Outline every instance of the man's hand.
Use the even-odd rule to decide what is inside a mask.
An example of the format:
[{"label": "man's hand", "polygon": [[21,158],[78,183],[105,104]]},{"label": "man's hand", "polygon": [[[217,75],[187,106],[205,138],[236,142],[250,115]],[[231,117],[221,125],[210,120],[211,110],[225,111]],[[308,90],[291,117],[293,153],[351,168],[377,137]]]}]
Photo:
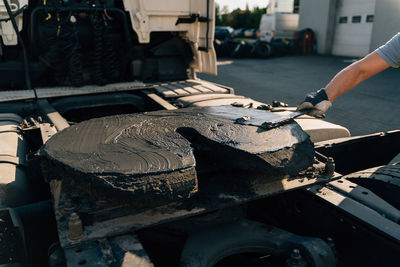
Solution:
[{"label": "man's hand", "polygon": [[311,111],[307,112],[307,113],[312,116],[316,116],[321,117],[332,105],[324,89],[321,89],[316,92],[313,92],[307,95],[305,99],[297,108],[297,110],[303,110],[308,109]]}]

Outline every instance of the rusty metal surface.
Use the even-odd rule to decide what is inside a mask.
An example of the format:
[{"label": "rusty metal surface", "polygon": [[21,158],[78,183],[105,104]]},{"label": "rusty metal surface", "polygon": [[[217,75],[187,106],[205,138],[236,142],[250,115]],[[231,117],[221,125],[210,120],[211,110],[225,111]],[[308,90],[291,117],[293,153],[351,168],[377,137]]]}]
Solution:
[{"label": "rusty metal surface", "polygon": [[56,132],[57,134],[57,129],[55,127],[48,123],[40,123],[40,126],[39,124],[42,139],[43,143],[46,143]]},{"label": "rusty metal surface", "polygon": [[[56,215],[60,244],[64,247],[109,236],[113,236],[150,226],[237,205],[282,192],[329,180],[331,177],[323,176],[324,164],[312,165],[314,161],[314,153],[313,146],[308,137],[294,121],[268,131],[259,126],[236,124],[236,114],[242,114],[261,119],[268,111],[232,107],[212,107],[212,111],[207,107],[153,112],[136,115],[115,116],[90,120],[67,128],[50,138],[41,151],[46,158],[42,164],[48,180],[57,185],[52,187],[53,196],[55,200]],[[71,240],[68,222],[72,213],[78,214],[83,226],[82,241]],[[164,162],[166,153],[170,153],[176,160],[176,167],[173,163],[163,164],[157,161],[154,155],[164,153],[160,159]],[[141,159],[146,159],[145,149],[150,145],[153,152],[147,163],[131,157],[137,152]],[[99,154],[98,147],[106,151],[104,155]],[[197,151],[194,159],[193,148]]]},{"label": "rusty metal surface", "polygon": [[[101,200],[105,195],[120,203],[140,200],[153,202],[155,197],[158,200],[187,198],[197,191],[197,173],[209,165],[217,165],[216,171],[231,169],[243,170],[265,175],[265,179],[278,179],[286,174],[293,175],[313,164],[314,152],[313,145],[307,136],[295,122],[288,123],[284,126],[267,131],[257,126],[237,124],[233,119],[238,115],[253,116],[260,120],[264,115],[268,117],[268,112],[234,107],[208,107],[206,108],[192,108],[169,111],[160,111],[147,113],[107,117],[89,120],[69,127],[50,138],[41,151],[43,158],[43,170],[48,180],[63,179],[63,183],[71,185],[76,190],[87,191],[91,196]],[[196,160],[193,151],[199,151]]]},{"label": "rusty metal surface", "polygon": [[154,266],[145,251],[137,236],[133,234],[127,234],[93,241],[92,242],[82,243],[78,245],[70,247],[64,249],[65,257],[67,266],[71,267],[86,266],[99,266],[97,267],[105,266],[127,266],[150,267]]},{"label": "rusty metal surface", "polygon": [[301,188],[320,183],[325,183],[332,178],[320,174],[325,171],[318,165],[317,170],[313,167],[296,177],[292,177],[286,176],[274,181],[268,181],[260,177],[252,177],[253,173],[232,174],[229,176],[221,176],[211,177],[201,180],[199,186],[199,192],[195,197],[188,199],[174,202],[154,208],[142,210],[125,205],[111,205],[104,202],[91,202],[87,200],[87,196],[68,190],[62,190],[60,200],[56,214],[59,238],[62,247],[70,246],[74,244],[68,237],[68,224],[66,218],[68,218],[72,212],[77,212],[83,218],[91,218],[91,223],[84,222],[84,238],[79,242],[84,242],[118,234],[135,231],[143,228],[177,220],[217,210],[242,204],[254,200],[291,190]]}]

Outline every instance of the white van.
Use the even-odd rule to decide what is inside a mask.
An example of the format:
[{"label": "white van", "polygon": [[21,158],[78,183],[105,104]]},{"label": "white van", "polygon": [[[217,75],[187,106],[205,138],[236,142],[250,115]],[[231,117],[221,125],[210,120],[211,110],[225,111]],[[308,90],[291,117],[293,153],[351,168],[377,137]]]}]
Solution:
[{"label": "white van", "polygon": [[273,13],[271,14],[266,14],[262,15],[259,28],[260,30],[260,40],[263,41],[270,42],[274,39],[293,39],[294,33],[298,30],[299,18],[299,14],[295,13]]}]

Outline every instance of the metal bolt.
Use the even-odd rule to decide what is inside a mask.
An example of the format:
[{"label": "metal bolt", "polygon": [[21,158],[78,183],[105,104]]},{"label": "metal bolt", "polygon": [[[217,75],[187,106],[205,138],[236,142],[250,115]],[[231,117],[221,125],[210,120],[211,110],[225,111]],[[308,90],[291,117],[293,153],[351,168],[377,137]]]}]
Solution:
[{"label": "metal bolt", "polygon": [[325,174],[328,176],[333,176],[335,171],[335,163],[333,158],[332,157],[328,157],[326,162],[325,165]]},{"label": "metal bolt", "polygon": [[70,217],[69,224],[68,223],[69,229],[69,239],[72,241],[78,241],[82,239],[84,235],[83,232],[82,222],[79,217],[76,213],[72,213]]},{"label": "metal bolt", "polygon": [[263,110],[271,110],[272,108],[272,106],[268,104],[262,104],[264,105],[260,105],[256,108],[258,109]]},{"label": "metal bolt", "polygon": [[293,259],[297,259],[295,260],[301,259],[301,257],[299,249],[293,249],[292,253],[291,254],[291,258]]},{"label": "metal bolt", "polygon": [[63,209],[67,212],[69,213],[73,211],[74,209],[74,207],[71,201],[70,200],[66,200],[64,204],[64,205]]},{"label": "metal bolt", "polygon": [[300,253],[300,250],[298,249],[293,249],[291,253],[289,258],[287,259],[285,263],[285,267],[304,267],[307,265],[305,261],[303,259]]},{"label": "metal bolt", "polygon": [[336,249],[335,244],[332,238],[331,237],[327,237],[326,241],[328,245],[331,249],[334,254],[336,255]]},{"label": "metal bolt", "polygon": [[252,119],[248,116],[243,116],[243,117],[236,119],[235,123],[236,122],[237,123],[244,123],[244,122],[249,120]]},{"label": "metal bolt", "polygon": [[72,15],[70,18],[70,22],[72,23],[76,23],[77,21],[76,17]]},{"label": "metal bolt", "polygon": [[288,104],[285,103],[280,101],[274,100],[272,103],[272,107],[288,107]]}]

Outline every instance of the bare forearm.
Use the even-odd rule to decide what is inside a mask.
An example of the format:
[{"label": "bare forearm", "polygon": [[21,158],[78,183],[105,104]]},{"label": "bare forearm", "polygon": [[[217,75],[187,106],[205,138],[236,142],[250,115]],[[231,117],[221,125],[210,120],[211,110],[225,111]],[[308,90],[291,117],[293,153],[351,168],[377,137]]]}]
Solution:
[{"label": "bare forearm", "polygon": [[329,82],[325,88],[327,94],[330,101],[332,102],[338,97],[353,88],[361,82],[368,78],[366,75],[361,72],[358,68],[351,65],[341,71]]},{"label": "bare forearm", "polygon": [[340,72],[329,82],[325,88],[325,90],[330,101],[332,102],[338,97],[344,93],[350,90],[363,81],[385,69],[390,66],[375,52],[370,54],[364,58],[358,61],[347,67]]}]

